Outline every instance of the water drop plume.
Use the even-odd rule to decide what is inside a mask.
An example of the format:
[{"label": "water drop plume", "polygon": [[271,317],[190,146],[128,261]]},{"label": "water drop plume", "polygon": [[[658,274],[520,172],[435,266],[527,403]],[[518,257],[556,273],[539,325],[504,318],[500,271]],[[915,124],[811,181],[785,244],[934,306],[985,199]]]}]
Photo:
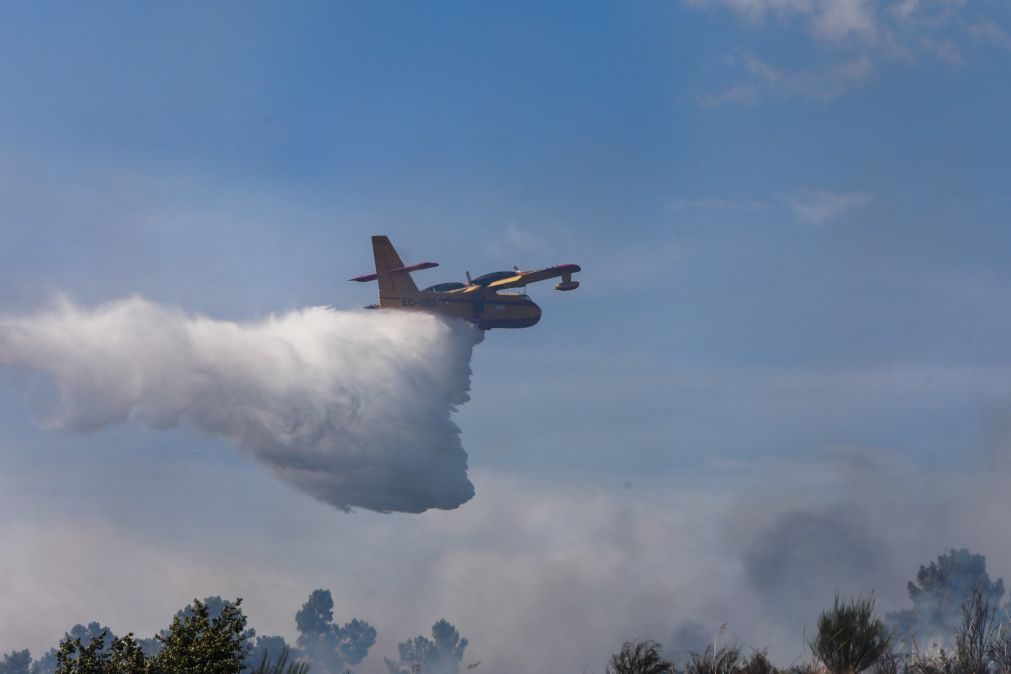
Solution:
[{"label": "water drop plume", "polygon": [[337,310],[312,306],[248,323],[216,320],[134,297],[84,309],[63,298],[36,314],[0,317],[0,364],[45,373],[50,395],[32,396],[32,409],[43,426],[83,432],[130,420],[156,430],[184,423],[229,441],[270,469],[280,479],[339,509],[363,508],[378,511],[421,512],[431,508],[452,509],[472,498],[474,490],[467,476],[467,456],[451,414],[468,399],[471,351],[482,335],[469,324],[420,313]]}]

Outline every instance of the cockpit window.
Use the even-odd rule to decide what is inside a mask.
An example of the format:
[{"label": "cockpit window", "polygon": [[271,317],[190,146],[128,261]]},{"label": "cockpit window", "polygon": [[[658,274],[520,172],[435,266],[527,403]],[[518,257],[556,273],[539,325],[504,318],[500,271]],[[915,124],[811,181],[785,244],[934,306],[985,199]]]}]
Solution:
[{"label": "cockpit window", "polygon": [[423,292],[446,292],[459,289],[465,287],[465,284],[457,282],[446,282],[448,283],[443,283],[424,288]]},{"label": "cockpit window", "polygon": [[500,271],[498,272],[494,272],[482,275],[472,280],[472,284],[483,287],[486,286],[493,282],[516,275],[516,272],[512,271]]}]

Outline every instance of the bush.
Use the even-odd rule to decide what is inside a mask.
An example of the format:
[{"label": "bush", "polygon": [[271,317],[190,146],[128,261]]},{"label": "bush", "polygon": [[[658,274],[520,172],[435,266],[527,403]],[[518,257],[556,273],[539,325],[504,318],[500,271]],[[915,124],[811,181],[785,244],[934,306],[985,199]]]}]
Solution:
[{"label": "bush", "polygon": [[727,645],[716,650],[713,646],[708,646],[703,654],[693,653],[685,667],[685,674],[737,674],[741,664],[740,651],[735,645]]},{"label": "bush", "polygon": [[994,653],[995,637],[997,633],[997,625],[995,619],[996,610],[990,606],[990,602],[984,595],[978,586],[961,608],[962,622],[955,632],[955,662],[960,674],[990,674],[990,659]]},{"label": "bush", "polygon": [[659,644],[651,641],[641,641],[637,642],[626,642],[618,654],[611,655],[610,666],[607,670],[608,674],[671,674],[675,671],[672,663],[663,659],[659,652]]},{"label": "bush", "polygon": [[309,670],[309,665],[305,663],[296,661],[289,663],[289,651],[286,647],[274,661],[270,659],[269,653],[265,652],[255,668],[253,669],[251,674],[306,674]]},{"label": "bush", "polygon": [[755,650],[749,659],[741,662],[738,668],[738,674],[777,674],[778,670],[771,662],[768,658],[765,650],[759,651]]},{"label": "bush", "polygon": [[843,602],[836,596],[833,608],[822,613],[819,618],[817,636],[810,644],[813,655],[832,674],[856,674],[874,666],[890,650],[891,638],[883,622],[873,617],[875,603],[873,598],[857,599]]}]

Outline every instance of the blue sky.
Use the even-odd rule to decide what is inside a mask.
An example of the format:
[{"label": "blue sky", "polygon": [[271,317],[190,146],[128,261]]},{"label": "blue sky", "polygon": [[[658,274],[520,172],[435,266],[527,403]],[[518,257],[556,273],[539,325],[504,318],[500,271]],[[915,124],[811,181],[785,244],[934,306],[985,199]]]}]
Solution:
[{"label": "blue sky", "polygon": [[[387,233],[407,261],[438,260],[442,268],[418,274],[425,284],[498,269],[576,262],[584,266],[579,292],[531,291],[546,313],[534,330],[492,333],[474,352],[472,400],[457,414],[479,495],[458,511],[418,516],[344,515],[285,489],[233,448],[185,428],[160,433],[125,425],[82,436],[43,430],[31,420],[18,372],[6,372],[0,392],[0,524],[18,544],[3,554],[21,610],[69,569],[82,569],[81,582],[66,585],[74,620],[101,619],[119,630],[152,631],[196,593],[244,594],[255,624],[291,635],[290,616],[314,587],[331,586],[340,606],[377,624],[386,652],[447,613],[492,670],[509,661],[506,640],[532,639],[527,672],[549,655],[524,623],[568,609],[589,617],[568,634],[593,668],[634,629],[663,642],[682,620],[726,623],[731,589],[746,595],[746,535],[734,536],[742,509],[763,512],[755,531],[785,510],[854,501],[853,470],[895,471],[891,489],[912,495],[892,521],[862,501],[877,540],[901,541],[876,571],[841,569],[824,581],[902,603],[904,580],[945,547],[972,544],[1011,573],[1007,536],[965,523],[981,483],[1003,468],[1008,437],[1011,172],[1011,5],[994,0],[674,0],[637,3],[307,3],[11,5],[0,12],[0,311],[24,313],[62,292],[88,305],[136,294],[191,311],[239,321],[319,303],[351,309],[374,301],[373,289],[343,280],[370,271],[369,234]],[[812,615],[778,614],[763,628],[758,602],[733,608],[742,640],[792,659]],[[107,578],[109,548],[126,558],[178,560],[178,582],[161,582],[157,564],[129,572],[133,583],[149,588],[134,603],[81,586]],[[49,646],[69,625],[42,603],[26,622],[0,611],[0,649]],[[513,580],[487,602],[519,596],[514,610],[474,612],[459,595],[470,564]],[[614,598],[622,573],[646,578],[657,606],[604,617],[594,611]],[[229,559],[255,552],[264,532],[309,552],[310,561],[270,553],[230,575]],[[641,548],[614,568],[580,560],[621,550],[623,522],[640,516]],[[82,532],[78,558],[60,563],[45,558],[56,532]],[[392,578],[373,596],[349,588],[379,559]],[[949,500],[921,502],[923,482],[938,480],[955,490]],[[560,585],[551,574],[586,581],[567,596],[530,590]],[[667,536],[685,526],[693,546],[654,542],[654,524]],[[423,586],[412,609],[394,599]],[[704,583],[704,567],[726,567]]]}]

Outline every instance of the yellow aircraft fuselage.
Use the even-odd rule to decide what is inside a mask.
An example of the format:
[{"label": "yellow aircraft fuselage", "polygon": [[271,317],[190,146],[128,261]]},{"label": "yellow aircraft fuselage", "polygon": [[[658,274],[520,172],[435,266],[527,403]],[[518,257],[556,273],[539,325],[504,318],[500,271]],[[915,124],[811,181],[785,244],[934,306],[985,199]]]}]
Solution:
[{"label": "yellow aircraft fuselage", "polygon": [[381,294],[378,308],[389,309],[423,311],[458,317],[470,321],[481,329],[504,328],[521,328],[533,326],[539,321],[542,313],[540,307],[524,294],[499,292],[481,293],[476,292],[464,293],[464,289],[444,291],[425,290],[421,291],[397,290]]}]

